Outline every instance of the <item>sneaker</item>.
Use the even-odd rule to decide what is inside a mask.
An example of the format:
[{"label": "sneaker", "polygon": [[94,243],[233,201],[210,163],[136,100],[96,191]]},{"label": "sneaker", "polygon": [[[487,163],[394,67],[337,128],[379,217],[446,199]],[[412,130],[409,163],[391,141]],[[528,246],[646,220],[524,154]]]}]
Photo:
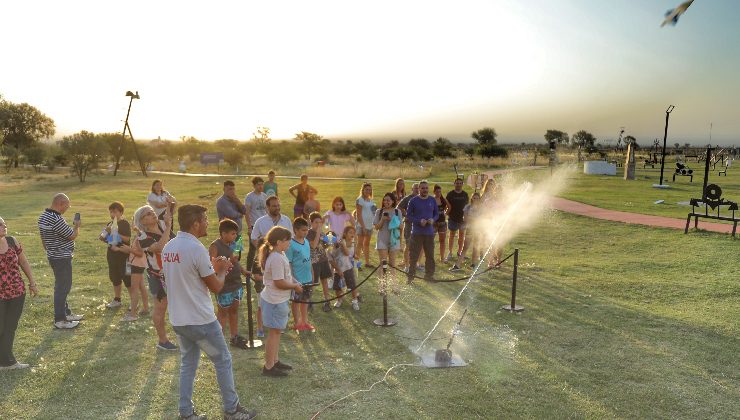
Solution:
[{"label": "sneaker", "polygon": [[423,271],[421,272],[425,271],[425,266],[421,265],[418,265],[417,267],[417,271]]},{"label": "sneaker", "polygon": [[248,349],[248,344],[245,338],[241,336],[237,335],[230,339],[230,345],[241,349]]},{"label": "sneaker", "polygon": [[7,370],[24,369],[29,367],[29,364],[22,363],[18,362],[15,363],[15,364],[8,366],[6,366],[0,367],[0,370]]},{"label": "sneaker", "polygon": [[79,321],[83,320],[84,316],[85,315],[81,315],[71,314],[66,316],[66,320],[69,321]]},{"label": "sneaker", "polygon": [[452,272],[460,271],[462,269],[456,264],[455,264],[448,270]]},{"label": "sneaker", "polygon": [[58,329],[71,329],[75,328],[79,325],[79,321],[72,321],[67,320],[63,321],[58,321],[54,322],[54,327]]},{"label": "sneaker", "polygon": [[110,302],[106,304],[106,308],[112,309],[113,308],[117,308],[122,306],[122,304],[120,300],[115,300],[115,299]]},{"label": "sneaker", "polygon": [[138,320],[138,317],[136,316],[131,315],[130,313],[126,313],[121,320],[121,321],[126,322],[130,322]]},{"label": "sneaker", "polygon": [[264,338],[265,335],[263,330],[262,329],[258,329],[256,333],[256,336],[259,338]]},{"label": "sneaker", "polygon": [[446,263],[448,263],[452,258],[452,253],[450,253],[452,252],[448,253],[443,262]]},{"label": "sneaker", "polygon": [[278,360],[274,365],[273,368],[276,368],[282,370],[290,370],[294,369],[290,365],[283,363]]},{"label": "sneaker", "polygon": [[244,408],[238,403],[236,410],[232,413],[224,412],[224,420],[251,420],[257,416],[256,410],[248,410]]},{"label": "sneaker", "polygon": [[179,349],[176,345],[169,341],[168,341],[164,343],[157,343],[156,348],[163,350],[172,351],[176,351]]},{"label": "sneaker", "polygon": [[329,302],[325,302],[322,309],[324,312],[328,312],[332,310],[331,305],[330,306]]},{"label": "sneaker", "polygon": [[339,299],[334,303],[334,308],[340,308],[342,305],[342,301],[343,300]]},{"label": "sneaker", "polygon": [[357,300],[358,299],[353,299],[351,303],[353,310],[358,311],[360,310],[359,303]]},{"label": "sneaker", "polygon": [[287,372],[279,369],[274,366],[270,369],[267,369],[267,368],[263,366],[262,374],[263,376],[280,377],[284,377],[289,376]]},{"label": "sneaker", "polygon": [[187,416],[185,416],[181,414],[179,415],[179,419],[184,420],[207,420],[207,416],[203,415],[198,415],[194,410],[193,413]]}]

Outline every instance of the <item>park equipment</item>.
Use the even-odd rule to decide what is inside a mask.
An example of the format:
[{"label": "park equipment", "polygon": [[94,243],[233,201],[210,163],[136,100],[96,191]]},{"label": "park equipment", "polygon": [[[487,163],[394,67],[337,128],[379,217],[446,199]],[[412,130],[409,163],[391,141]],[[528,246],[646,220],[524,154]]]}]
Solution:
[{"label": "park equipment", "polygon": [[666,188],[663,186],[664,170],[665,158],[668,126],[670,114],[675,108],[674,104],[669,106],[666,110],[666,115],[665,124],[663,145],[662,149],[661,162],[661,170],[660,181],[658,185],[653,187],[662,188]]},{"label": "park equipment", "polygon": [[383,318],[376,319],[372,322],[377,326],[381,326],[384,327],[393,326],[398,323],[393,319],[388,318],[388,311],[387,292],[388,286],[389,266],[387,261],[383,260],[381,264],[382,269],[382,273],[380,281],[380,292],[382,296],[383,300]]},{"label": "park equipment", "polygon": [[686,176],[690,177],[690,182],[693,182],[693,170],[684,164],[680,162],[676,162],[676,167],[675,171],[673,175],[673,182],[675,182],[675,179],[676,175],[682,176]]},{"label": "park equipment", "polygon": [[454,327],[447,345],[446,348],[436,350],[433,354],[425,355],[421,357],[423,365],[428,368],[439,368],[462,367],[468,365],[459,355],[454,355],[450,349],[455,335],[459,334],[461,323],[467,312],[467,307]]},{"label": "park equipment", "polygon": [[[706,152],[704,180],[701,199],[693,198],[689,201],[692,206],[692,211],[688,215],[685,230],[685,234],[687,234],[691,218],[694,217],[694,227],[698,229],[698,218],[728,221],[733,222],[732,238],[735,237],[737,225],[740,220],[735,216],[738,209],[738,203],[721,198],[722,190],[717,184],[708,184],[709,178],[709,170],[713,149],[711,145],[709,145]],[[720,211],[723,206],[728,206],[727,211],[731,212],[731,216],[722,215]],[[704,206],[704,213],[697,213],[695,208],[699,206]],[[716,214],[709,214],[709,208],[716,210]]]},{"label": "park equipment", "polygon": [[126,139],[126,131],[128,131],[138,162],[139,160],[140,169],[143,175],[147,177],[146,168],[140,156],[128,122],[130,114],[132,103],[134,99],[140,99],[139,92],[133,93],[131,91],[127,91],[125,96],[130,97],[130,101],[125,120],[121,140],[117,149],[115,159],[114,176],[116,176],[119,168],[123,145]]}]

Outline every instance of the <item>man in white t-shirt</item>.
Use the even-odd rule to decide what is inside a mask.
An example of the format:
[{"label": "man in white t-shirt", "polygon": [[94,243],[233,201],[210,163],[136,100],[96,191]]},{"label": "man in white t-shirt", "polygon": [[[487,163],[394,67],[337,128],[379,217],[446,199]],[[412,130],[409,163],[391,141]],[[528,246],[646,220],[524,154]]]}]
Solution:
[{"label": "man in white t-shirt", "polygon": [[251,271],[257,247],[253,243],[251,240],[251,233],[256,220],[267,214],[266,199],[267,201],[268,196],[264,191],[264,180],[260,177],[256,177],[252,179],[254,190],[246,195],[245,199],[245,203],[246,212],[245,217],[247,222],[249,239],[250,237],[249,248],[247,258],[247,270]]},{"label": "man in white t-shirt", "polygon": [[195,376],[202,349],[215,366],[217,379],[223,400],[225,419],[240,420],[249,420],[256,416],[256,410],[246,410],[240,405],[234,384],[231,355],[226,345],[221,327],[215,316],[210,292],[217,293],[223,288],[225,273],[232,268],[230,262],[223,258],[211,260],[207,250],[197,238],[206,236],[208,224],[205,207],[197,205],[186,205],[178,208],[178,219],[180,230],[175,238],[168,242],[161,252],[164,276],[167,280],[166,289],[169,302],[168,308],[169,318],[180,343],[181,361],[179,387],[179,410],[181,419],[198,419],[205,418],[195,413],[192,398]]},{"label": "man in white t-shirt", "polygon": [[280,200],[275,196],[271,196],[266,199],[267,214],[261,217],[255,221],[250,238],[254,246],[257,247],[260,239],[264,238],[272,227],[277,226],[281,226],[293,232],[292,221],[286,216],[281,213]]}]

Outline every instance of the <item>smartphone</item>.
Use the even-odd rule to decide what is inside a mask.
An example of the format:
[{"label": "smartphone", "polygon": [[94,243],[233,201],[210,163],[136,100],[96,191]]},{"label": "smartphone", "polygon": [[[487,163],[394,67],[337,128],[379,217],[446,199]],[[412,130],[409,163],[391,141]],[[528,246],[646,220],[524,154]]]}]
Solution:
[{"label": "smartphone", "polygon": [[80,213],[75,213],[74,217],[74,221],[77,222],[78,222],[81,220],[81,216]]}]

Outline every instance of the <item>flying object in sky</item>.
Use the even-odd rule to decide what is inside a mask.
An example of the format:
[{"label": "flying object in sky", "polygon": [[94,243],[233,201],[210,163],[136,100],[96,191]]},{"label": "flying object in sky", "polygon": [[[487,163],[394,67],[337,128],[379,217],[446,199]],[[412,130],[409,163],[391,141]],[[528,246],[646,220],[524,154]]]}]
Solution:
[{"label": "flying object in sky", "polygon": [[662,22],[661,27],[665,26],[666,24],[670,24],[675,26],[678,21],[678,18],[687,10],[694,0],[690,0],[680,4],[679,6],[666,12],[664,21]]}]

